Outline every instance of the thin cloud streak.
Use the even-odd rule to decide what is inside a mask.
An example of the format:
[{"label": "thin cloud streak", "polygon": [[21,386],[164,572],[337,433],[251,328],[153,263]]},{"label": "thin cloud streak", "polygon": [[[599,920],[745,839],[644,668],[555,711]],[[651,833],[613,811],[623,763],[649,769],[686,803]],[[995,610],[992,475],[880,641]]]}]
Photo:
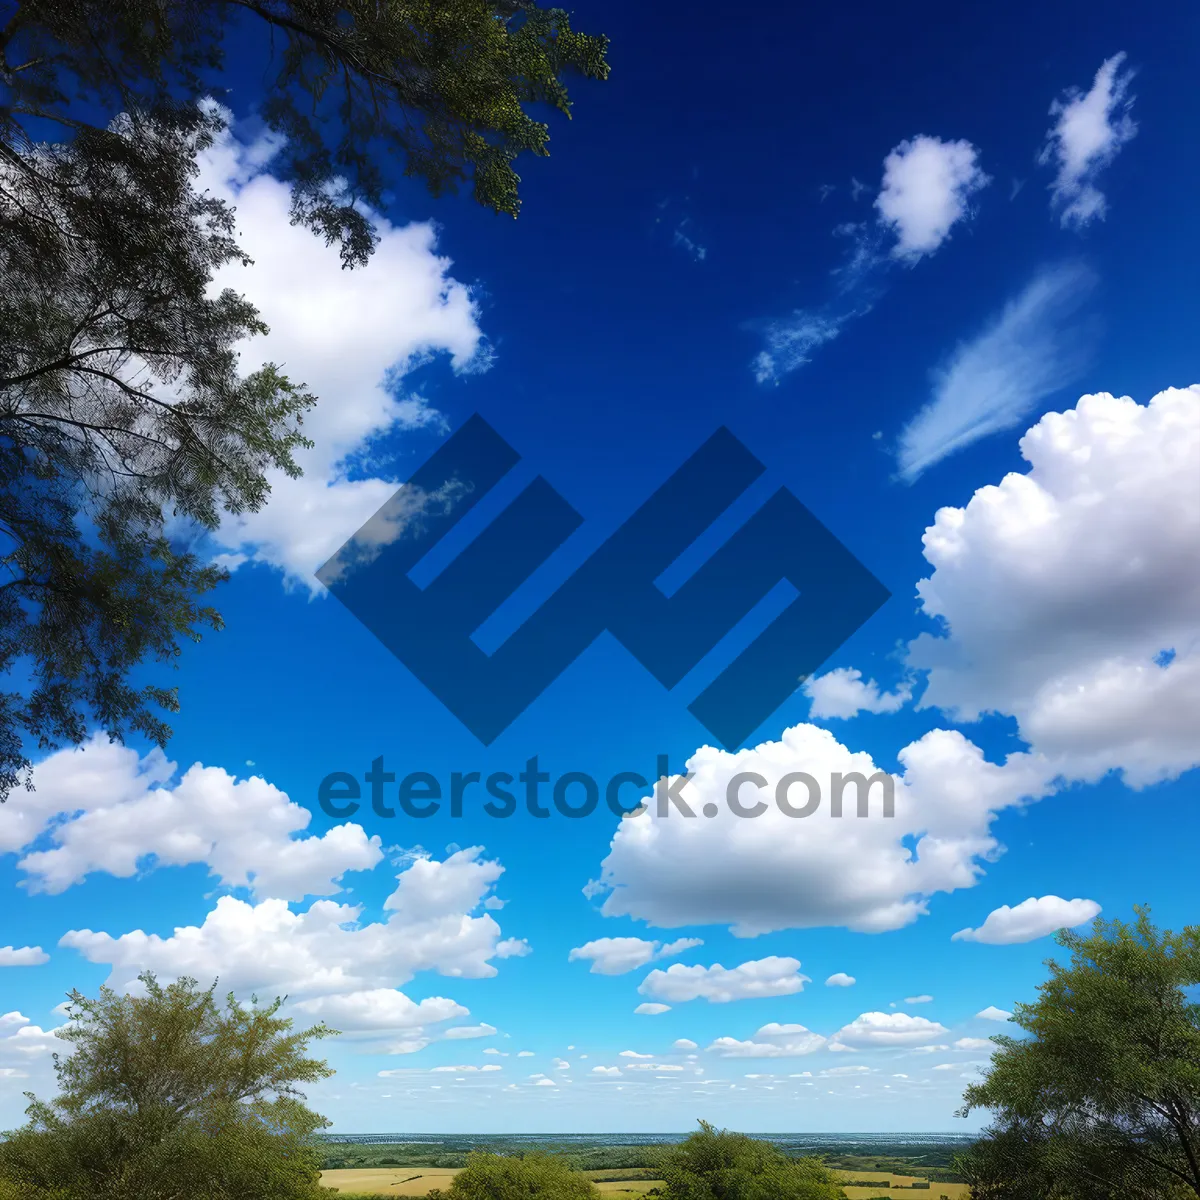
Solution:
[{"label": "thin cloud streak", "polygon": [[1086,327],[1078,318],[1080,308],[1095,284],[1095,275],[1082,264],[1068,263],[1042,269],[972,341],[960,345],[945,365],[934,372],[933,396],[901,433],[897,453],[900,478],[910,483],[937,462],[988,435],[1017,425],[1039,402],[1071,383],[1084,368],[1087,357]]}]

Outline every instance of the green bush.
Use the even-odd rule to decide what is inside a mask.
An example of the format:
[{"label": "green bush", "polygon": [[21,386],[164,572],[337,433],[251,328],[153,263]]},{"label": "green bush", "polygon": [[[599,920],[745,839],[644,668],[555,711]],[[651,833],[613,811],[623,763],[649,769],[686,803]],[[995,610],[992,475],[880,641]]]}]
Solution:
[{"label": "green bush", "polygon": [[323,1063],[306,1057],[307,1042],[328,1032],[322,1027],[294,1034],[278,1012],[280,1001],[264,1007],[239,1005],[231,996],[224,1009],[190,978],[163,987],[146,974],[146,996],[120,995],[104,987],[95,1001],[72,992],[69,1019],[59,1036],[76,1047],[74,1054],[55,1058],[60,1093],[52,1103],[32,1101],[27,1125],[0,1142],[0,1200],[302,1200],[320,1200],[319,1155],[310,1137],[324,1122],[302,1104],[296,1085],[332,1074]]},{"label": "green bush", "polygon": [[525,1200],[530,1197],[544,1197],[548,1200],[599,1200],[600,1193],[586,1176],[574,1170],[562,1159],[542,1154],[530,1154],[519,1158],[491,1153],[476,1152],[469,1155],[466,1167],[455,1176],[450,1187],[438,1195],[444,1200]]},{"label": "green bush", "polygon": [[666,1200],[842,1200],[845,1193],[820,1160],[815,1158],[789,1158],[771,1144],[739,1134],[718,1130],[701,1120],[699,1130],[665,1156],[663,1167]]}]

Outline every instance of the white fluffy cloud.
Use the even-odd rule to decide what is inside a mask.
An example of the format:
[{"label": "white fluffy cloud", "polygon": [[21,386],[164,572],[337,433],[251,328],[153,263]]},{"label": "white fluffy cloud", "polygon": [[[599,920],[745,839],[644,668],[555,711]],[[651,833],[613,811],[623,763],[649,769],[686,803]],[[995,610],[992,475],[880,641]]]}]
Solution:
[{"label": "white fluffy cloud", "polygon": [[729,970],[718,963],[708,967],[676,964],[665,970],[657,969],[649,973],[639,988],[639,992],[663,1001],[682,1002],[702,998],[715,1003],[723,1003],[741,999],[787,995],[801,991],[808,978],[800,973],[800,962],[794,958],[771,956],[759,960],[749,961]]},{"label": "white fluffy cloud", "polygon": [[1130,114],[1133,99],[1129,92],[1133,73],[1124,67],[1126,54],[1120,53],[1106,60],[1097,71],[1090,89],[1085,93],[1074,87],[1052,105],[1050,111],[1055,120],[1040,156],[1040,162],[1057,166],[1057,174],[1052,187],[1052,203],[1059,210],[1062,226],[1079,228],[1106,215],[1106,199],[1095,183],[1099,173],[1110,164],[1122,147],[1136,135],[1137,127]]},{"label": "white fluffy cloud", "polygon": [[635,1015],[659,1015],[671,1010],[671,1006],[666,1004],[654,1002],[646,1002],[636,1006],[634,1010]]},{"label": "white fluffy cloud", "polygon": [[1021,735],[1054,771],[1085,781],[1119,769],[1133,787],[1173,777],[1200,762],[1196,717],[1200,709],[1200,497],[1195,470],[1200,457],[1200,386],[1162,391],[1146,405],[1103,393],[1084,396],[1071,411],[1045,414],[1019,442],[1030,469],[978,490],[965,508],[942,508],[924,536],[925,556],[935,570],[917,585],[923,611],[942,627],[910,643],[909,664],[929,673],[921,706],[938,706],[963,721],[993,710],[1016,717]]},{"label": "white fluffy cloud", "polygon": [[904,1003],[909,1005],[925,1003],[929,1003],[933,1001],[933,996],[926,994],[919,995],[905,998]]},{"label": "white fluffy cloud", "polygon": [[31,891],[59,893],[98,870],[125,879],[152,863],[165,867],[202,863],[227,887],[250,887],[257,897],[291,900],[338,893],[345,872],[371,870],[383,858],[380,837],[368,837],[358,824],[340,824],[318,836],[302,836],[312,814],[260,777],[239,780],[222,769],[195,764],[177,779],[176,767],[156,748],[144,756],[98,735],[80,748],[58,751],[34,766],[32,792],[16,792],[0,811],[0,852],[28,847],[48,831],[51,848],[29,850],[17,861]]},{"label": "white fluffy cloud", "polygon": [[694,938],[681,938],[666,944],[633,937],[607,937],[588,942],[569,951],[568,961],[591,961],[590,973],[612,975],[624,974],[654,961],[672,957],[689,949],[703,945],[703,940]]},{"label": "white fluffy cloud", "polygon": [[395,988],[374,988],[349,993],[321,996],[298,1002],[294,1008],[343,1032],[412,1030],[466,1015],[469,1009],[445,997],[431,997],[416,1003]]},{"label": "white fluffy cloud", "polygon": [[[293,912],[283,900],[270,899],[254,904],[229,896],[221,897],[200,926],[179,927],[168,937],[136,930],[116,936],[87,929],[70,930],[59,944],[78,951],[91,962],[110,965],[109,983],[119,991],[135,988],[137,975],[146,969],[168,978],[189,974],[203,982],[219,977],[222,985],[240,995],[289,995],[301,1010],[355,1024],[355,1028],[416,1028],[419,1020],[446,1020],[468,1010],[441,996],[418,1005],[390,991],[424,970],[462,979],[495,976],[494,960],[528,953],[525,942],[504,938],[491,914],[471,915],[481,904],[493,872],[479,872],[480,847],[457,851],[442,862],[421,861],[402,872],[387,906],[392,914],[386,922],[362,924],[360,907],[320,899],[301,912]],[[460,907],[453,911],[444,900],[455,895]]]},{"label": "white fluffy cloud", "polygon": [[1038,898],[1031,897],[1013,907],[1005,905],[993,910],[980,927],[962,929],[952,935],[952,940],[971,941],[995,945],[1005,945],[1029,942],[1066,928],[1072,928],[1091,920],[1102,910],[1096,901],[1084,899],[1065,900],[1057,896],[1049,895]]},{"label": "white fluffy cloud", "polygon": [[936,250],[948,236],[953,225],[968,215],[970,198],[991,181],[978,164],[978,152],[970,142],[964,140],[950,141],[922,135],[900,143],[885,159],[882,188],[875,202],[881,221],[896,234],[896,242],[892,252],[895,257],[913,261]]},{"label": "white fluffy cloud", "polygon": [[[883,817],[879,782],[873,787],[870,816],[858,817],[853,786],[846,791],[844,817],[829,820],[829,790],[834,772],[872,777],[877,768],[867,753],[853,753],[826,730],[803,723],[785,731],[781,738],[733,754],[707,746],[698,750],[686,764],[694,776],[681,795],[697,814],[706,802],[718,805],[715,818],[688,818],[673,809],[660,816],[653,798],[646,812],[620,820],[601,870],[600,890],[609,889],[601,909],[606,916],[628,915],[664,929],[696,924],[728,924],[739,937],[783,929],[841,926],[863,932],[880,932],[908,925],[924,912],[931,895],[974,885],[983,862],[1000,849],[989,831],[993,813],[1048,791],[1045,765],[1032,756],[1014,753],[1002,766],[985,761],[981,751],[959,733],[936,729],[899,752],[905,773],[895,781],[895,817]],[[820,812],[807,819],[785,815],[773,800],[779,779],[794,772],[808,772],[824,790]],[[741,772],[756,772],[769,783],[760,793],[743,784],[744,804],[761,794],[769,806],[758,818],[739,818],[727,808],[726,795],[730,778]],[[797,785],[790,796],[792,804],[803,804],[806,791]]]},{"label": "white fluffy cloud", "polygon": [[911,684],[905,682],[893,692],[883,692],[874,679],[864,681],[860,670],[848,668],[837,668],[829,672],[808,679],[802,688],[812,701],[810,715],[813,719],[852,718],[860,712],[891,713],[898,711],[911,697]]},{"label": "white fluffy cloud", "polygon": [[69,1052],[69,1046],[56,1036],[56,1029],[43,1029],[18,1010],[0,1014],[0,1084],[10,1081],[22,1081],[11,1088],[13,1096],[23,1090],[47,1091],[54,1088],[50,1055],[56,1052],[62,1054]]},{"label": "white fluffy cloud", "polygon": [[948,1031],[942,1024],[924,1018],[903,1013],[868,1012],[861,1015],[838,1031],[830,1041],[830,1050],[846,1050],[873,1047],[915,1047],[934,1042]]},{"label": "white fluffy cloud", "polygon": [[968,1037],[964,1037],[956,1040],[953,1045],[956,1050],[973,1052],[986,1051],[990,1052],[996,1049],[996,1043],[989,1039]]},{"label": "white fluffy cloud", "polygon": [[40,946],[32,946],[16,947],[9,945],[0,948],[0,967],[12,967],[40,965],[48,961],[49,957]]},{"label": "white fluffy cloud", "polygon": [[826,986],[835,987],[848,987],[853,986],[856,982],[856,978],[843,972],[839,972],[831,975],[825,981]]},{"label": "white fluffy cloud", "polygon": [[337,249],[289,220],[289,188],[269,173],[272,149],[269,138],[247,144],[228,134],[200,158],[200,186],[235,205],[239,241],[254,265],[223,268],[215,285],[240,290],[256,305],[272,331],[239,347],[245,371],[272,360],[320,399],[305,419],[305,432],[316,445],[296,455],[306,474],[296,481],[273,471],[271,499],[259,513],[225,520],[218,538],[235,563],[245,558],[274,565],[305,586],[314,586],[312,572],[390,497],[399,483],[390,473],[353,472],[350,461],[374,439],[391,431],[441,424],[441,417],[405,383],[405,373],[435,356],[446,355],[455,371],[467,373],[487,364],[487,355],[472,289],[450,276],[450,260],[438,254],[436,230],[428,221],[396,226],[377,216],[373,219],[380,241],[367,267],[343,271]]},{"label": "white fluffy cloud", "polygon": [[760,1028],[751,1039],[740,1041],[731,1037],[717,1037],[707,1049],[723,1058],[773,1058],[796,1057],[813,1053],[825,1047],[826,1039],[799,1024],[771,1023]]},{"label": "white fluffy cloud", "polygon": [[933,396],[903,430],[896,449],[900,476],[910,482],[940,460],[991,434],[1017,425],[1039,402],[1073,382],[1086,362],[1087,330],[1075,319],[1094,282],[1092,274],[1077,263],[1040,270],[1023,290],[987,322],[977,336],[959,345],[947,362],[933,373]]}]

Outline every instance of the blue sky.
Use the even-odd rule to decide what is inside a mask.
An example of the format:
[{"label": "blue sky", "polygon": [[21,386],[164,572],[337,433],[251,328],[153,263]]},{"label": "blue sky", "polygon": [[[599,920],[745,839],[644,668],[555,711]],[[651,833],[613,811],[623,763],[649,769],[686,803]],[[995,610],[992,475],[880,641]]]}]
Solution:
[{"label": "blue sky", "polygon": [[[246,366],[274,358],[321,395],[303,481],[281,481],[264,512],[222,528],[210,548],[234,569],[218,600],[228,628],[183,653],[177,676],[183,710],[164,759],[135,743],[52,755],[0,812],[0,884],[9,896],[0,965],[0,1123],[18,1122],[25,1090],[49,1091],[51,1036],[65,990],[188,972],[244,994],[288,994],[293,1013],[346,1031],[326,1048],[338,1075],[312,1095],[339,1131],[686,1130],[697,1117],[756,1131],[966,1129],[951,1113],[1015,1001],[1033,999],[1055,927],[1148,904],[1170,928],[1195,920],[1196,765],[1200,762],[1200,394],[1196,358],[1197,18],[1177,7],[1136,23],[1116,4],[827,10],[763,9],[732,30],[725,9],[579,4],[575,23],[611,35],[612,80],[578,88],[575,120],[553,124],[552,158],[524,164],[519,221],[401,189],[378,216],[383,240],[371,266],[349,275],[315,238],[286,224],[286,197],[255,124],[253,75],[233,80],[231,134],[202,164],[202,182],[234,200],[253,267],[228,276],[259,305],[273,332],[245,349]],[[522,601],[528,613],[722,423],[766,465],[764,489],[790,488],[886,586],[893,597],[745,742],[735,763],[686,709],[697,688],[667,691],[605,634],[486,748],[316,583],[313,573],[471,413],[480,412],[523,457],[514,479],[543,475],[586,520]],[[716,799],[735,770],[824,773],[873,765],[898,776],[896,818],[616,818],[461,816],[331,819],[315,802],[326,774],[365,771],[518,773],[533,754],[548,773],[652,773],[659,753]]]}]

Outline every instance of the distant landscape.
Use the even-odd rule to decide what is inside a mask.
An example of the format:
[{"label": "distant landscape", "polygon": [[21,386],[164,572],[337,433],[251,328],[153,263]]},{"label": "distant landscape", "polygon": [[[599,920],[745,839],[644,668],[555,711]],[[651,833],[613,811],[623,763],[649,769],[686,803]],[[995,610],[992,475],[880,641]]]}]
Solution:
[{"label": "distant landscape", "polygon": [[[559,1157],[591,1179],[601,1193],[624,1195],[659,1195],[664,1183],[657,1173],[665,1150],[687,1139],[686,1133],[618,1134],[405,1135],[397,1134],[327,1135],[321,1138],[324,1157],[321,1183],[341,1195],[425,1197],[431,1190],[446,1188],[472,1151],[521,1156],[541,1153]],[[966,1181],[952,1170],[952,1160],[973,1142],[972,1136],[952,1133],[844,1133],[751,1134],[791,1157],[818,1155],[844,1186],[846,1200],[871,1200],[879,1196],[966,1198],[970,1194]]]}]

